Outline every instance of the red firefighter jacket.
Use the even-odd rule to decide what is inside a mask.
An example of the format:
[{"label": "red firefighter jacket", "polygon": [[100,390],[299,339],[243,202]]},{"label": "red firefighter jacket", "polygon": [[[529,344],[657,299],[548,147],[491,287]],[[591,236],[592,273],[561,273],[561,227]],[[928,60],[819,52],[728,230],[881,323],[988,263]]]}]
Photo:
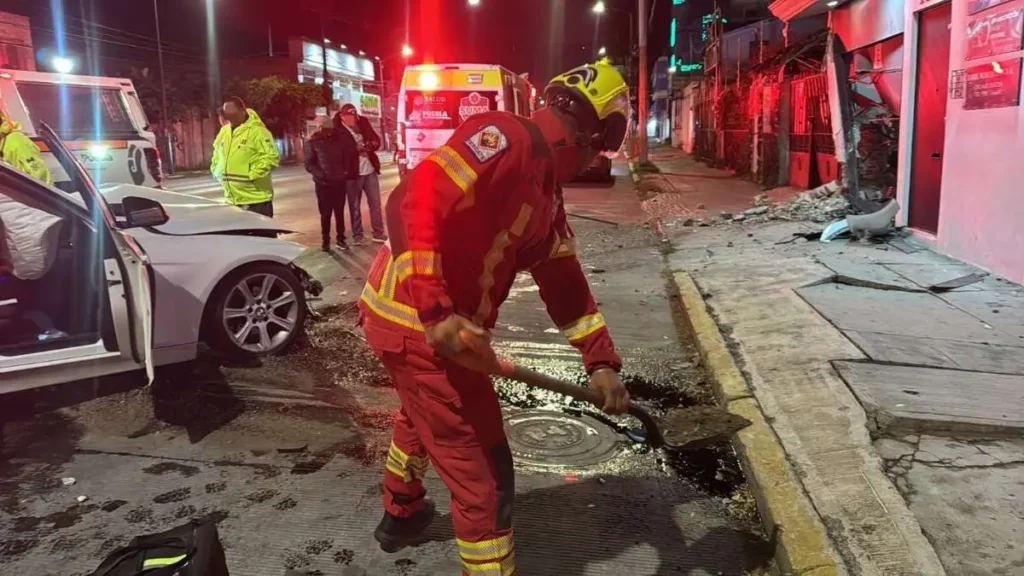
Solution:
[{"label": "red firefighter jacket", "polygon": [[493,328],[499,305],[506,299],[518,271],[529,271],[537,283],[551,319],[582,354],[588,373],[603,365],[619,370],[621,362],[576,256],[574,234],[567,221],[560,189],[554,178],[553,151],[532,121],[508,113],[492,112],[471,117],[456,130],[450,140],[416,168],[390,195],[386,210],[390,240],[376,256],[360,301],[364,322],[409,336],[423,333],[424,328],[456,312],[487,328]]}]

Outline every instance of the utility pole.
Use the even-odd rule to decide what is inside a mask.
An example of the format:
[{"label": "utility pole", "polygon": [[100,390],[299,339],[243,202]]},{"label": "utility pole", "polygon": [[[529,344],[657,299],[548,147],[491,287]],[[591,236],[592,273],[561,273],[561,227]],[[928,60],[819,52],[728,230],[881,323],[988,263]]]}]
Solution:
[{"label": "utility pole", "polygon": [[380,106],[381,118],[381,127],[382,137],[387,146],[387,151],[391,151],[391,146],[389,134],[387,127],[387,92],[384,68],[384,59],[378,58],[380,74],[380,84],[381,102]]},{"label": "utility pole", "polygon": [[167,107],[166,81],[163,57],[158,5],[158,0],[153,0],[158,57],[158,62],[160,77],[162,128],[167,143],[168,159],[168,171],[173,174],[174,172],[174,162],[173,145]]},{"label": "utility pole", "polygon": [[325,105],[329,115],[334,95],[332,82],[328,71],[327,44],[326,32],[325,28],[326,14],[325,6],[321,5],[320,14],[321,43],[322,51],[322,71],[323,81],[321,90],[326,103]]},{"label": "utility pole", "polygon": [[638,116],[637,123],[638,133],[639,163],[648,163],[648,144],[646,130],[648,111],[648,81],[647,58],[647,0],[638,0],[639,67],[638,96]]},{"label": "utility pole", "polygon": [[629,42],[627,64],[627,83],[632,86],[633,78],[633,62],[634,58],[633,54],[635,30],[634,27],[634,17],[631,10],[627,10],[629,18]]}]

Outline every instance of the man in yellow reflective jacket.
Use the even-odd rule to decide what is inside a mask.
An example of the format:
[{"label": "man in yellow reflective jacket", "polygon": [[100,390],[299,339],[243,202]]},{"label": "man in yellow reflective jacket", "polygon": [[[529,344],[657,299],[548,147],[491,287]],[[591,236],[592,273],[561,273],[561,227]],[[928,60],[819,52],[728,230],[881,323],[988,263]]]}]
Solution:
[{"label": "man in yellow reflective jacket", "polygon": [[52,177],[41,156],[40,151],[36,144],[22,132],[20,124],[6,117],[0,112],[0,160],[20,171],[48,184],[52,184]]},{"label": "man in yellow reflective jacket", "polygon": [[221,129],[214,142],[211,172],[221,182],[227,203],[273,218],[273,190],[270,171],[280,165],[280,155],[271,134],[255,111],[247,108],[244,102],[238,97],[230,97],[223,103],[223,114],[227,122]]}]

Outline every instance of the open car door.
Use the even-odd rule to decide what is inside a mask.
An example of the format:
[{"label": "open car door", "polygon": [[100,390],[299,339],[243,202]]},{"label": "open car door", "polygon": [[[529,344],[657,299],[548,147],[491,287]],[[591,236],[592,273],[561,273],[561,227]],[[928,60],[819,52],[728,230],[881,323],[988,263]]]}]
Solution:
[{"label": "open car door", "polygon": [[151,383],[154,373],[152,348],[153,344],[153,314],[152,273],[149,260],[144,251],[132,238],[121,231],[116,219],[84,168],[50,127],[42,122],[38,127],[38,132],[71,180],[72,189],[81,195],[84,202],[96,219],[106,226],[117,252],[116,257],[107,259],[104,263],[104,271],[119,349],[122,356],[144,367]]}]

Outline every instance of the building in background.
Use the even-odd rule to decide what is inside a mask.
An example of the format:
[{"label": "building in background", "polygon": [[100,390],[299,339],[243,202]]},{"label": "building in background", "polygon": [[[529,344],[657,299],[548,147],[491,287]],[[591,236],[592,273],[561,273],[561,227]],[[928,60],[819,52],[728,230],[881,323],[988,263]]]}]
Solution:
[{"label": "building in background", "polygon": [[[882,183],[901,206],[896,223],[908,226],[915,234],[950,255],[1001,274],[1015,282],[1024,282],[1024,229],[1021,225],[1019,159],[1024,157],[1024,114],[1021,107],[1024,5],[1004,0],[914,0],[854,0],[833,7],[830,23],[839,82],[829,88],[829,108],[843,117],[837,119],[836,142],[848,146],[856,194],[863,194]],[[785,22],[829,10],[819,0],[776,0],[769,8]]]},{"label": "building in background", "polygon": [[[354,104],[362,115],[366,116],[377,131],[381,133],[381,121],[383,109],[381,97],[381,84],[377,79],[377,68],[372,58],[358,55],[348,51],[344,44],[324,46],[321,42],[299,37],[288,38],[288,52],[278,55],[241,58],[224,61],[222,68],[225,83],[233,77],[249,78],[254,77],[277,76],[311,84],[322,85],[324,81],[324,57],[326,52],[326,71],[332,90],[334,106],[349,103]],[[314,111],[320,115],[333,113],[333,108]]]},{"label": "building in background", "polygon": [[36,71],[36,66],[29,17],[22,16],[4,12],[0,12],[0,69],[5,68]]}]

